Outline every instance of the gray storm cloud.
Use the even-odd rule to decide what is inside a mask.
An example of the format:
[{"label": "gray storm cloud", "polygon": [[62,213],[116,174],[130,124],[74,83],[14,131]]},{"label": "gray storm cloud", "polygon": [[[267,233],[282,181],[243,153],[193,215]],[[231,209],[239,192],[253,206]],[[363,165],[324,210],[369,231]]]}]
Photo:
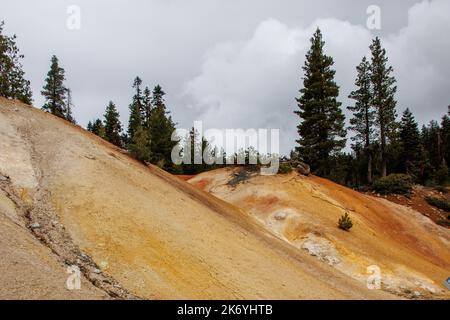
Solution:
[{"label": "gray storm cloud", "polygon": [[[341,100],[345,108],[349,103],[347,96],[353,88],[356,67],[363,55],[368,55],[368,47],[374,35],[379,35],[386,47],[398,81],[398,113],[409,107],[414,111],[421,123],[440,118],[450,103],[450,61],[447,56],[450,49],[450,0],[423,1],[417,0],[393,1],[377,1],[382,13],[382,29],[373,33],[365,27],[367,6],[374,4],[372,0],[268,1],[173,0],[169,1],[71,0],[51,1],[3,0],[0,19],[6,20],[6,33],[17,33],[20,50],[26,55],[24,64],[27,77],[31,80],[36,107],[42,105],[40,93],[49,65],[50,56],[56,53],[67,72],[67,83],[72,90],[75,107],[75,116],[80,124],[85,125],[90,119],[102,116],[109,99],[118,105],[122,120],[126,124],[132,92],[131,86],[133,78],[138,74],[150,87],[160,83],[167,93],[167,104],[179,126],[189,128],[195,120],[203,120],[205,128],[280,128],[281,151],[288,152],[294,145],[298,118],[292,113],[296,107],[295,99],[302,84],[302,68],[311,35],[318,25],[324,33],[327,53],[335,59],[336,79],[341,88]],[[78,5],[81,10],[81,30],[71,32],[66,26],[68,5]]]},{"label": "gray storm cloud", "polygon": [[[365,27],[336,19],[318,19],[305,28],[297,27],[289,27],[276,19],[269,19],[258,24],[252,37],[246,41],[228,42],[217,45],[206,54],[200,74],[185,85],[185,95],[190,96],[190,109],[195,110],[207,126],[222,128],[230,126],[249,128],[271,127],[280,129],[281,149],[286,153],[293,147],[297,134],[295,128],[299,120],[293,113],[296,107],[295,99],[302,84],[301,68],[309,43],[309,38],[317,26],[321,28],[324,35],[326,53],[334,57],[337,83],[341,86],[340,99],[345,107],[351,103],[347,97],[353,88],[356,66],[364,55],[369,56],[369,46],[374,35]],[[437,36],[450,33],[450,2],[443,0],[416,4],[408,11],[408,24],[397,32],[381,37],[386,47],[398,81],[398,115],[407,107],[411,108],[422,122],[440,118],[446,111],[450,101],[450,95],[448,88],[450,77],[450,62],[447,55],[450,48],[450,38]]]}]

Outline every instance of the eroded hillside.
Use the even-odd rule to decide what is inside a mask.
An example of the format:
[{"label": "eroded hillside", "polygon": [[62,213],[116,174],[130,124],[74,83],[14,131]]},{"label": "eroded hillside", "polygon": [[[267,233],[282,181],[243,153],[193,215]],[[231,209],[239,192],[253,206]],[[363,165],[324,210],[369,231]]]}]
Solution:
[{"label": "eroded hillside", "polygon": [[[189,180],[191,184],[241,208],[246,214],[257,219],[269,231],[294,247],[315,257],[324,264],[329,265],[347,275],[364,283],[367,279],[367,267],[377,266],[381,272],[383,290],[410,298],[449,298],[448,290],[443,286],[443,282],[450,276],[450,230],[438,226],[421,214],[407,207],[395,204],[386,200],[362,194],[317,177],[307,177],[294,173],[286,175],[262,176],[242,168],[227,168],[201,174]],[[338,219],[347,212],[355,224],[349,233],[341,230],[337,227]]]},{"label": "eroded hillside", "polygon": [[[14,269],[16,276],[1,276],[0,298],[38,298],[72,297],[76,298],[221,299],[343,299],[394,298],[389,293],[367,289],[366,285],[319,261],[267,231],[253,216],[154,167],[149,168],[135,161],[118,149],[80,128],[39,110],[16,102],[0,99],[0,177],[2,181],[0,199],[0,251],[0,275]],[[78,265],[83,272],[82,290],[74,292],[65,290],[66,266]],[[448,256],[442,256],[440,263],[445,266]],[[52,290],[60,295],[45,294]],[[37,294],[30,294],[30,285]],[[435,241],[439,248],[443,245]]]}]

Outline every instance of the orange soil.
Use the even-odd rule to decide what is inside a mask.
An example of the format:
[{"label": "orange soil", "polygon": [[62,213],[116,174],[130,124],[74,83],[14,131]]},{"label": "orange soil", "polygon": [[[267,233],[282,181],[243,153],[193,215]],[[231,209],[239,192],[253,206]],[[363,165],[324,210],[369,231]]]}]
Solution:
[{"label": "orange soil", "polygon": [[195,175],[176,175],[174,176],[184,181],[187,181],[195,177]]},{"label": "orange soil", "polygon": [[[242,210],[207,193],[153,166],[149,168],[134,160],[119,149],[80,128],[39,110],[0,98],[0,147],[0,173],[11,178],[11,186],[30,208],[43,204],[55,213],[74,244],[100,267],[102,272],[110,276],[133,294],[143,298],[158,299],[392,299],[392,294],[368,290],[365,285],[319,262],[311,256],[294,248],[263,228],[256,219]],[[0,286],[17,289],[9,292],[27,293],[14,278],[2,279]],[[0,266],[26,271],[26,266],[18,265],[6,256],[0,256]],[[16,297],[16,294],[0,291],[2,297]],[[58,270],[48,269],[48,278],[58,274]],[[0,241],[0,249],[8,244]],[[8,214],[0,210],[0,216]]]},{"label": "orange soil", "polygon": [[[232,189],[227,183],[238,169],[228,168],[200,174],[188,182],[196,186],[201,181],[210,181],[204,190],[240,207],[248,214],[255,217],[271,232],[300,249],[308,249],[312,245],[324,251],[323,259],[332,262],[334,266],[342,272],[361,281],[366,281],[366,268],[371,265],[378,265],[384,274],[383,287],[388,291],[407,296],[413,294],[418,297],[448,296],[448,292],[441,283],[450,275],[450,232],[446,229],[437,226],[431,221],[412,209],[394,204],[386,200],[365,195],[318,177],[304,177],[297,174],[270,176],[254,176]],[[337,228],[337,221],[345,212],[349,213],[354,223],[353,229],[348,233]]]},{"label": "orange soil", "polygon": [[[414,193],[409,197],[397,195],[391,195],[386,197],[389,201],[409,207],[421,213],[425,216],[429,218],[436,223],[440,220],[447,220],[449,213],[430,205],[425,199],[428,195],[429,196],[440,198],[450,201],[450,193],[442,194],[431,189],[420,186],[414,187]],[[446,225],[446,228],[450,229],[450,226]]]}]

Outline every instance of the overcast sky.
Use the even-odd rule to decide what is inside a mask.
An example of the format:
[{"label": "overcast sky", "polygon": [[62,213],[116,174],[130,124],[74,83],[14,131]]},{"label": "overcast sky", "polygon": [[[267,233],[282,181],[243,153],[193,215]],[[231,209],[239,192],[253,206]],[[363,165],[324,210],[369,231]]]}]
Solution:
[{"label": "overcast sky", "polygon": [[[138,74],[150,88],[160,83],[167,94],[167,105],[179,127],[190,128],[195,120],[203,120],[204,126],[216,128],[280,128],[281,149],[285,153],[295,145],[296,129],[299,119],[292,113],[296,108],[295,100],[302,85],[302,70],[311,35],[317,26],[321,27],[326,42],[325,51],[335,59],[336,80],[341,89],[343,108],[349,104],[347,97],[353,86],[356,66],[367,52],[372,38],[378,34],[387,50],[398,82],[398,115],[407,107],[412,109],[421,123],[442,117],[450,103],[450,0],[421,1],[329,0],[304,1],[298,0],[249,0],[245,1],[215,0],[162,0],[148,1],[88,0],[84,1],[40,0],[2,0],[0,20],[5,20],[7,34],[17,33],[19,47],[25,56],[24,65],[27,78],[31,80],[35,104],[40,107],[43,102],[40,92],[53,54],[57,55],[66,71],[67,84],[72,90],[76,119],[83,127],[92,118],[101,117],[109,100],[117,103],[124,125],[127,120],[133,78]],[[378,5],[381,10],[381,30],[370,30],[366,27],[367,9],[371,5]],[[67,7],[77,5],[81,10],[81,27],[78,31],[67,28]]]}]

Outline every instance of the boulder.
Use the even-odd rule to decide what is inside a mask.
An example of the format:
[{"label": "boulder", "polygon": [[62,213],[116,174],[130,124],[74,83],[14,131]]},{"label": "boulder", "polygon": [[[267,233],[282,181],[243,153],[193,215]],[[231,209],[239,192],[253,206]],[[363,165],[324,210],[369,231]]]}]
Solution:
[{"label": "boulder", "polygon": [[298,172],[303,175],[308,176],[311,174],[311,169],[309,165],[303,162],[296,160],[283,160],[279,163],[290,165],[289,166],[293,168]]},{"label": "boulder", "polygon": [[311,169],[309,165],[305,163],[301,162],[298,162],[297,167],[296,167],[298,172],[303,175],[308,176],[311,174]]}]

